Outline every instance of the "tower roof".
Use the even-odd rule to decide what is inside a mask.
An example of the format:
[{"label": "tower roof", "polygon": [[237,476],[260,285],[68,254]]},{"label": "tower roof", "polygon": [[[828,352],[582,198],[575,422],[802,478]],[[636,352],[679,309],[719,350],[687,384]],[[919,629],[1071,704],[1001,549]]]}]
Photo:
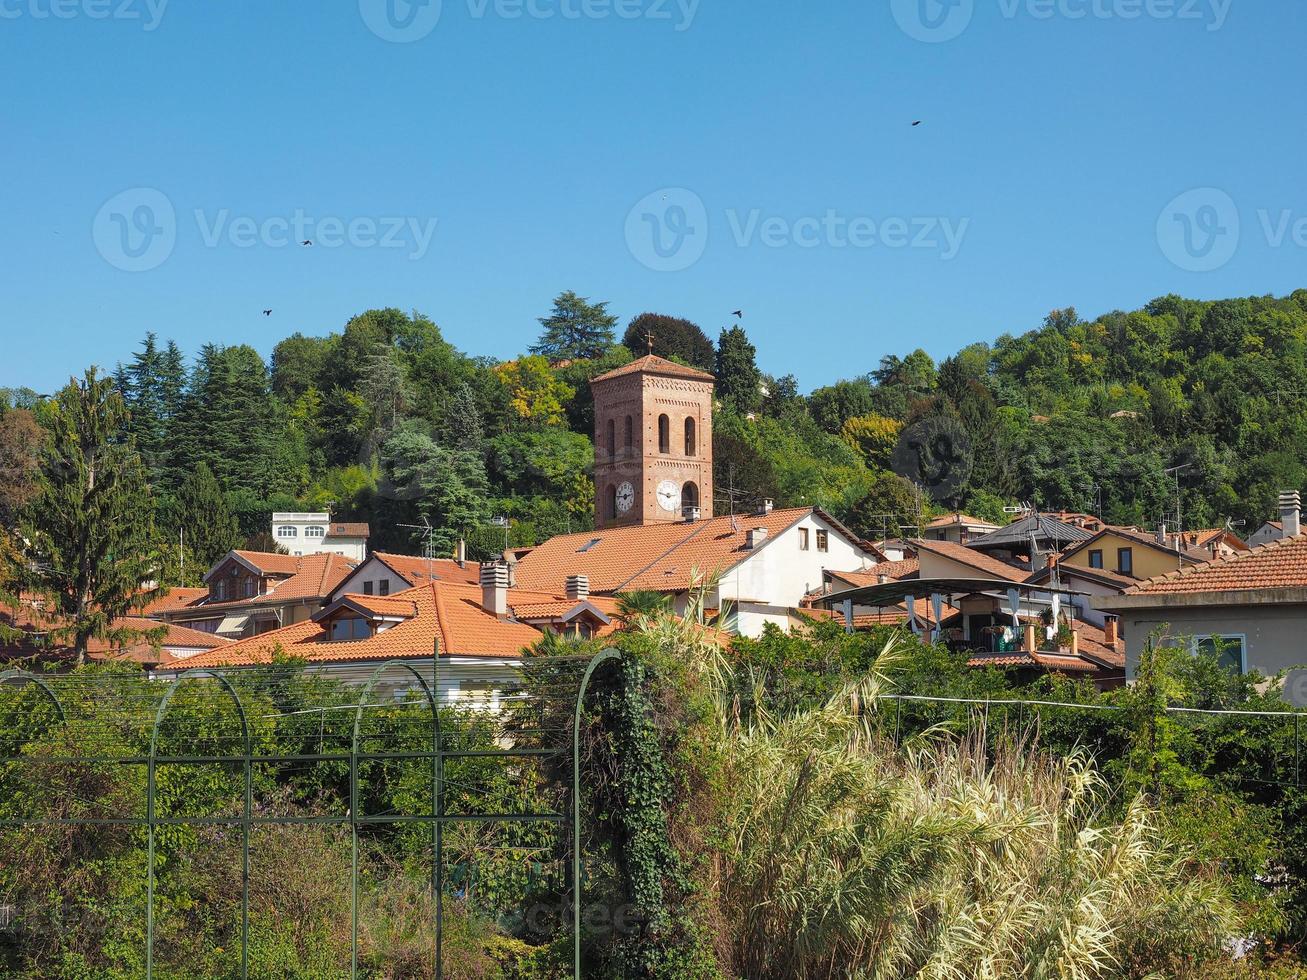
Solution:
[{"label": "tower roof", "polygon": [[624,366],[591,379],[591,385],[614,378],[640,373],[651,373],[710,382],[716,381],[715,376],[702,370],[673,362],[651,354],[640,358]]}]

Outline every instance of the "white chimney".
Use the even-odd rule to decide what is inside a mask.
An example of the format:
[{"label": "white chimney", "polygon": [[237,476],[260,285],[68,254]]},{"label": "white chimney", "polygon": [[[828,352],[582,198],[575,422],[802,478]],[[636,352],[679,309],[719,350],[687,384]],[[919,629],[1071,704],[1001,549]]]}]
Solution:
[{"label": "white chimney", "polygon": [[764,527],[758,527],[748,530],[746,538],[746,547],[751,550],[759,547],[764,543],[768,536],[768,529]]},{"label": "white chimney", "polygon": [[455,559],[459,567],[463,567],[466,561],[466,541],[460,538],[456,543],[455,554]]},{"label": "white chimney", "polygon": [[1167,526],[1165,522],[1159,524],[1156,534],[1157,541],[1164,546],[1168,544],[1167,533]]},{"label": "white chimney", "polygon": [[589,580],[587,575],[571,575],[566,578],[565,591],[566,597],[570,600],[579,601],[587,599],[590,592]]},{"label": "white chimney", "polygon": [[499,617],[507,616],[507,594],[509,586],[509,570],[505,564],[487,562],[480,566],[480,582],[482,589],[482,606],[485,611]]},{"label": "white chimney", "polygon": [[683,509],[683,517],[686,523],[699,521],[701,512],[699,507],[695,506],[685,506]]},{"label": "white chimney", "polygon": [[1279,509],[1282,526],[1282,537],[1295,537],[1301,532],[1301,499],[1298,491],[1287,491],[1281,493],[1279,497]]},{"label": "white chimney", "polygon": [[774,501],[770,498],[764,498],[759,504],[755,511],[756,516],[765,516],[771,514],[774,508]]}]

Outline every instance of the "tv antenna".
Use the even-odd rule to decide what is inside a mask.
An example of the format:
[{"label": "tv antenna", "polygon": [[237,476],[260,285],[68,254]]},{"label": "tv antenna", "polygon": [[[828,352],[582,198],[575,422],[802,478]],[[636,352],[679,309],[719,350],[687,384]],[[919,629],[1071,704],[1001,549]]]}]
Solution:
[{"label": "tv antenna", "polygon": [[433,561],[434,557],[434,538],[435,530],[426,516],[421,514],[422,525],[406,524],[397,524],[398,527],[415,530],[423,533],[427,539],[424,550],[427,567],[428,581],[434,581]]}]

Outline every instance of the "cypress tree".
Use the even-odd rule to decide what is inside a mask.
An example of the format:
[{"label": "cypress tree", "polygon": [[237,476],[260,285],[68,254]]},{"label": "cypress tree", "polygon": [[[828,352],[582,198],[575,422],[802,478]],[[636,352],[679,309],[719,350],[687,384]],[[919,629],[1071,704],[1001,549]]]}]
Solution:
[{"label": "cypress tree", "polygon": [[741,326],[736,325],[720,333],[716,362],[717,391],[723,402],[732,406],[741,413],[758,411],[762,400],[762,375],[756,364],[756,349]]}]

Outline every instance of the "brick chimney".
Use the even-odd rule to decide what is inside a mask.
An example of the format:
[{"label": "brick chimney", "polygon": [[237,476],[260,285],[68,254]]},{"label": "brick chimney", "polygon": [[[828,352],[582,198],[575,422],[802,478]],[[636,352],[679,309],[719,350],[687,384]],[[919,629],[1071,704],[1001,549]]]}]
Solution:
[{"label": "brick chimney", "polygon": [[1287,491],[1281,493],[1279,497],[1279,507],[1280,517],[1283,528],[1282,536],[1287,538],[1297,536],[1301,530],[1301,503],[1299,491]]},{"label": "brick chimney", "polygon": [[480,582],[482,589],[482,606],[485,611],[498,617],[507,616],[507,594],[509,586],[509,570],[506,564],[486,562],[480,566]]},{"label": "brick chimney", "polygon": [[571,575],[566,578],[565,589],[566,596],[569,600],[580,601],[587,599],[590,593],[590,587],[587,575]]},{"label": "brick chimney", "polygon": [[1105,645],[1111,649],[1115,649],[1118,639],[1118,620],[1114,617],[1106,617],[1103,629]]}]

